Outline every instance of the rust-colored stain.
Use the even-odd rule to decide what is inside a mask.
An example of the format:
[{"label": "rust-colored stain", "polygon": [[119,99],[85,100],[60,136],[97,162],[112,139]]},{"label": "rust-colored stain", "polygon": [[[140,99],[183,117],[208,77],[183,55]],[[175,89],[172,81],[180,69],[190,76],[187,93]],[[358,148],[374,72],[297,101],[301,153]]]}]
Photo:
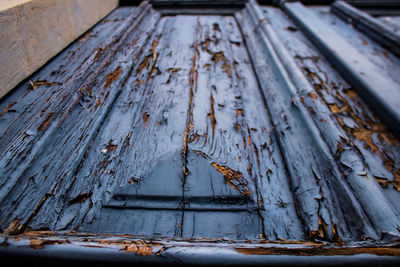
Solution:
[{"label": "rust-colored stain", "polygon": [[209,44],[210,44],[212,40],[210,38],[208,34],[207,35],[206,33],[205,38],[203,41],[202,40],[200,44],[203,51],[206,50],[208,50]]},{"label": "rust-colored stain", "polygon": [[203,65],[203,69],[204,68],[207,70],[209,70],[211,66],[209,63],[207,63]]},{"label": "rust-colored stain", "polygon": [[318,98],[316,94],[312,92],[310,92],[309,95],[312,99],[317,99]]},{"label": "rust-colored stain", "polygon": [[52,112],[48,113],[48,114],[45,119],[39,126],[37,129],[37,131],[43,131],[49,124],[53,115],[53,113]]},{"label": "rust-colored stain", "polygon": [[256,160],[259,174],[260,177],[264,177],[263,176],[261,173],[260,167],[260,163],[259,152],[257,146],[254,144],[253,143],[254,152],[256,156]]},{"label": "rust-colored stain", "polygon": [[110,162],[111,161],[107,158],[106,157],[102,163],[102,171],[104,172]]},{"label": "rust-colored stain", "polygon": [[382,55],[387,58],[389,58],[389,54],[385,51],[382,51]]},{"label": "rust-colored stain", "polygon": [[[86,33],[79,41],[79,43],[81,43],[93,33],[94,32],[90,31]],[[103,21],[102,23],[104,23]]]},{"label": "rust-colored stain", "polygon": [[344,90],[344,92],[349,98],[353,99],[358,98],[358,96],[357,92],[353,89],[346,89],[348,90]]},{"label": "rust-colored stain", "polygon": [[218,23],[213,23],[212,31],[213,29],[213,31],[217,31],[221,32],[220,28]]},{"label": "rust-colored stain", "polygon": [[309,231],[309,240],[314,240],[318,239],[323,240],[327,240],[329,239],[328,230],[328,226],[322,217],[318,213],[319,219],[318,224],[318,228],[315,230],[313,230]]},{"label": "rust-colored stain", "polygon": [[144,80],[140,80],[138,79],[136,80],[135,81],[135,86],[139,87],[140,86],[143,84],[144,84]]},{"label": "rust-colored stain", "polygon": [[59,240],[55,240],[37,239],[31,239],[30,242],[30,247],[34,249],[41,249],[45,246],[43,245],[56,245],[60,244],[69,243],[69,242],[70,241],[61,239]]},{"label": "rust-colored stain", "polygon": [[144,128],[146,128],[149,118],[150,115],[146,112],[144,114],[143,112],[142,118],[144,126]]},{"label": "rust-colored stain", "polygon": [[241,127],[242,126],[238,123],[235,123],[235,126],[237,133],[240,133]]},{"label": "rust-colored stain", "polygon": [[141,256],[145,256],[153,254],[153,250],[151,246],[145,244],[141,245],[132,244],[123,246],[122,247],[121,251],[127,252],[134,253]]},{"label": "rust-colored stain", "polygon": [[[49,246],[70,243],[74,243],[72,240],[77,239],[80,246],[103,248],[107,245],[113,245],[121,247],[120,251],[134,253],[141,256],[158,255],[168,247],[179,247],[179,244],[174,244],[168,245],[168,241],[174,241],[174,238],[165,238],[158,241],[150,240],[136,239],[135,236],[116,234],[98,234],[78,233],[74,231],[59,233],[51,231],[28,231],[24,233],[13,237],[13,241],[18,241],[23,238],[29,240],[30,247],[34,249],[40,249],[47,245]],[[231,247],[237,252],[246,255],[281,255],[304,256],[327,256],[367,254],[381,256],[400,256],[400,244],[389,244],[378,247],[373,245],[361,247],[336,246],[332,247],[320,242],[279,240],[276,241],[270,240],[257,241],[253,240],[246,240],[246,244],[231,242]],[[185,241],[188,242],[182,246],[187,247],[193,247],[206,242],[213,244],[221,243],[221,239],[211,238],[194,238]],[[295,247],[287,247],[291,245],[298,245]],[[72,236],[71,241],[67,240]],[[263,246],[268,243],[268,247]],[[227,243],[225,239],[224,243]]]},{"label": "rust-colored stain", "polygon": [[244,110],[242,109],[236,109],[236,117],[240,116],[244,116]]},{"label": "rust-colored stain", "polygon": [[365,39],[361,38],[360,38],[362,42],[363,45],[368,45],[368,43]]},{"label": "rust-colored stain", "polygon": [[5,234],[12,235],[17,235],[22,233],[26,230],[28,225],[32,219],[33,218],[35,217],[42,207],[44,203],[48,198],[50,196],[54,193],[54,189],[56,188],[56,185],[54,185],[50,193],[43,196],[37,205],[33,210],[25,222],[21,224],[21,220],[17,218],[13,220],[7,228],[5,232]]},{"label": "rust-colored stain", "polygon": [[180,71],[182,69],[180,68],[168,68],[167,70],[172,73],[176,73]]},{"label": "rust-colored stain", "polygon": [[221,68],[227,73],[230,78],[232,78],[232,74],[231,65],[229,61],[225,56],[223,52],[222,51],[220,52],[216,52],[212,54],[212,56],[211,61],[215,64],[219,63],[217,62],[222,62]]},{"label": "rust-colored stain", "polygon": [[148,85],[150,80],[151,79],[155,76],[152,76],[157,73],[158,67],[156,67],[156,66],[158,59],[158,54],[156,54],[152,65],[151,67],[150,76],[149,74],[146,80],[146,85]]},{"label": "rust-colored stain", "polygon": [[92,96],[92,91],[91,87],[90,87],[87,85],[85,85],[85,86],[81,88],[81,93],[85,93],[86,92],[88,96]]},{"label": "rust-colored stain", "polygon": [[156,52],[156,48],[159,42],[160,37],[161,39],[161,34],[158,39],[157,39],[152,42],[152,46],[151,49],[150,49],[153,56],[154,61],[155,59],[157,54]]},{"label": "rust-colored stain", "polygon": [[[238,68],[237,70],[239,63],[235,60],[233,60],[233,64],[232,64],[235,74],[236,79],[237,79],[241,78],[239,76]],[[240,44],[241,43],[237,44],[240,45]]]},{"label": "rust-colored stain", "polygon": [[337,113],[341,113],[346,111],[347,109],[347,107],[345,106],[341,108],[338,107],[337,104],[328,104],[329,109],[330,109],[333,114]]},{"label": "rust-colored stain", "polygon": [[[337,228],[339,227],[335,224],[334,223],[332,228],[333,238],[333,242],[337,245],[343,245],[345,244],[341,237],[340,236]],[[340,230],[342,230],[343,232],[343,230],[339,225]]]},{"label": "rust-colored stain", "polygon": [[215,127],[217,122],[215,117],[214,104],[214,99],[212,94],[210,94],[210,111],[207,115],[210,120],[212,129],[212,139],[214,140],[215,131]]},{"label": "rust-colored stain", "polygon": [[195,150],[195,153],[198,155],[200,155],[204,157],[205,158],[209,158],[209,156],[205,153],[199,150]]},{"label": "rust-colored stain", "polygon": [[152,55],[149,55],[145,56],[141,63],[140,63],[138,67],[137,74],[140,74],[141,73],[143,69],[148,69],[150,66],[150,62],[152,58]]},{"label": "rust-colored stain", "polygon": [[225,61],[222,66],[221,66],[223,70],[227,73],[230,78],[232,78],[232,76],[231,65],[229,61]]},{"label": "rust-colored stain", "polygon": [[198,46],[197,42],[193,44],[194,52],[192,59],[192,65],[190,70],[188,79],[189,87],[189,99],[187,115],[187,119],[186,123],[184,136],[182,149],[182,153],[183,155],[187,155],[187,149],[189,141],[190,141],[189,136],[192,129],[194,127],[193,122],[193,103],[195,87],[196,87],[198,79],[198,72],[196,68],[197,63],[197,59],[199,55]]},{"label": "rust-colored stain", "polygon": [[21,220],[16,218],[12,221],[4,232],[5,234],[10,235],[15,235],[20,233],[21,231],[22,226],[21,224]]},{"label": "rust-colored stain", "polygon": [[13,106],[17,103],[15,102],[11,102],[7,104],[7,105],[0,114],[0,118],[2,116],[11,110],[12,106]]},{"label": "rust-colored stain", "polygon": [[132,136],[132,133],[134,132],[130,131],[126,134],[125,140],[124,142],[121,150],[125,149],[125,148],[130,146],[130,140]]},{"label": "rust-colored stain", "polygon": [[[306,56],[306,57],[304,56],[296,55],[294,58],[298,59],[302,64],[303,62],[303,61],[308,59],[313,61],[315,63],[319,61],[320,57],[318,56]],[[313,75],[312,73],[311,75]]]},{"label": "rust-colored stain", "polygon": [[251,137],[249,134],[247,137],[248,145],[251,146],[252,140],[251,142]]},{"label": "rust-colored stain", "polygon": [[268,24],[270,24],[269,20],[267,20],[269,19],[265,17],[259,21],[255,29],[256,30],[263,24],[261,23],[265,23],[264,22]]},{"label": "rust-colored stain", "polygon": [[386,180],[388,179],[383,179],[375,177],[376,180],[382,187],[386,188],[388,185],[392,184],[399,192],[400,190],[400,179],[398,179],[398,178],[392,181]]},{"label": "rust-colored stain", "polygon": [[[363,142],[365,147],[379,156],[383,161],[385,166],[394,176],[393,182],[389,181],[385,182],[378,178],[378,183],[384,187],[391,183],[396,190],[400,191],[400,170],[396,166],[394,160],[374,142],[373,135],[377,135],[378,139],[385,142],[391,146],[396,146],[400,147],[400,143],[384,124],[380,122],[374,121],[365,113],[364,108],[360,103],[358,94],[353,88],[343,89],[343,94],[337,90],[335,96],[337,99],[337,103],[341,103],[340,107],[335,103],[328,103],[324,98],[323,90],[329,92],[329,87],[318,74],[311,71],[306,67],[302,67],[303,70],[308,77],[312,79],[315,90],[322,100],[329,108],[334,115],[340,126],[344,129],[348,136],[349,143],[353,146],[355,145],[352,139],[352,135],[358,140]],[[357,124],[354,128],[346,126],[342,117],[350,116]],[[353,106],[357,106],[361,107],[362,112],[360,115]],[[305,59],[307,58],[301,58],[300,62]],[[335,88],[334,84],[331,85]]]},{"label": "rust-colored stain", "polygon": [[248,187],[248,182],[244,177],[242,173],[233,170],[228,167],[220,165],[212,161],[211,165],[219,172],[223,174],[226,181],[230,186],[241,193],[246,195],[251,194],[251,190]]},{"label": "rust-colored stain", "polygon": [[112,152],[116,150],[118,146],[113,144],[112,141],[113,140],[110,140],[107,146],[106,147],[106,148],[108,152]]},{"label": "rust-colored stain", "polygon": [[42,86],[51,86],[58,85],[61,83],[55,82],[48,82],[47,80],[39,81],[41,80],[37,80],[33,81],[29,81],[31,87],[34,91],[37,87]]},{"label": "rust-colored stain", "polygon": [[[121,247],[120,251],[134,253],[140,256],[146,256],[154,254],[156,252],[152,249],[160,246],[160,244],[149,241],[141,240],[112,240],[98,239],[98,238],[94,240],[94,241],[100,244],[107,245],[120,245]],[[112,235],[106,235],[104,236],[127,237],[131,237],[127,235],[114,235],[110,234]]]},{"label": "rust-colored stain", "polygon": [[100,60],[100,59],[103,55],[105,51],[106,50],[102,48],[98,48],[97,50],[96,48],[96,54],[94,60],[96,62]]},{"label": "rust-colored stain", "polygon": [[88,192],[90,193],[82,193],[77,196],[69,201],[68,204],[71,205],[77,203],[83,203],[89,198],[92,196],[92,192]]},{"label": "rust-colored stain", "polygon": [[106,89],[121,75],[122,71],[120,66],[118,66],[113,72],[107,75],[106,79],[106,83],[104,87]]},{"label": "rust-colored stain", "polygon": [[189,141],[189,143],[196,142],[201,138],[204,136],[200,135],[199,135],[197,131],[196,131],[194,135],[193,135]]}]

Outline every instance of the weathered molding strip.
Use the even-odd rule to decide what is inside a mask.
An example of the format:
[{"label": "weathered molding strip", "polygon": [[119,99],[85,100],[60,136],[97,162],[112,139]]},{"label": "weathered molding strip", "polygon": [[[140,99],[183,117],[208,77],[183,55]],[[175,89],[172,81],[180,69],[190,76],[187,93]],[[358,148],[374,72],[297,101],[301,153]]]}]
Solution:
[{"label": "weathered molding strip", "polygon": [[395,32],[388,26],[384,23],[374,18],[368,14],[342,1],[337,1],[331,5],[331,12],[335,14],[346,21],[351,23],[360,30],[396,54],[400,56],[400,34]]},{"label": "weathered molding strip", "polygon": [[[27,123],[30,135],[28,139],[24,133],[20,133],[8,144],[9,148],[3,151],[0,162],[2,177],[9,177],[2,184],[0,191],[0,202],[4,204],[4,199],[10,197],[11,188],[16,189],[17,183],[26,178],[22,174],[25,168],[29,169],[30,164],[41,157],[37,155],[47,146],[56,146],[56,131],[60,130],[59,126],[68,116],[71,111],[79,107],[80,99],[84,96],[83,92],[88,91],[94,93],[98,90],[104,90],[103,94],[107,95],[103,103],[99,102],[100,108],[95,105],[81,112],[77,122],[72,123],[70,127],[62,128],[65,134],[73,127],[79,127],[78,123],[83,123],[81,130],[87,133],[82,139],[79,131],[69,137],[70,141],[78,139],[80,144],[79,149],[74,152],[74,158],[68,157],[70,161],[64,160],[62,164],[69,170],[65,176],[66,180],[70,180],[91,142],[122,89],[122,85],[133,67],[137,67],[137,62],[132,61],[128,64],[120,63],[125,59],[121,54],[127,57],[136,57],[142,51],[133,47],[131,38],[136,37],[139,48],[145,45],[147,39],[159,18],[159,14],[154,16],[154,21],[146,32],[139,34],[136,30],[139,24],[147,18],[153,18],[151,15],[154,11],[145,0],[115,31],[115,35],[108,37],[103,47],[96,49],[97,53],[92,53],[82,65],[79,71],[74,73],[65,83],[61,85],[57,93],[53,95],[54,99],[44,107],[47,112],[37,111],[43,115],[35,116]],[[39,210],[48,197],[51,184],[55,182],[56,177],[52,177],[48,183],[42,186],[41,191],[44,195],[40,203],[32,201],[18,207],[14,202],[14,209],[9,209],[9,213],[24,213],[24,218],[18,230],[24,230],[34,214]],[[7,164],[15,157],[15,153],[28,153],[24,157],[26,161],[22,164],[17,165]],[[11,217],[5,214],[1,214],[1,222],[8,221]],[[93,85],[106,81],[104,88],[100,88]],[[116,70],[110,74],[105,73],[106,67]],[[45,128],[40,127],[42,118],[46,118]],[[112,45],[123,48],[114,50],[108,49]],[[85,121],[86,116],[94,116],[95,119]],[[7,205],[12,205],[11,201],[6,201]],[[33,204],[36,208],[26,207]],[[136,53],[129,54],[134,49]],[[57,164],[56,160],[51,164]],[[64,90],[70,88],[72,90]]]},{"label": "weathered molding strip", "polygon": [[2,1],[11,3],[0,3],[0,99],[5,95],[19,83],[38,69],[78,37],[118,6],[118,0],[68,0],[64,1],[54,0],[28,0],[24,1]]},{"label": "weathered molding strip", "polygon": [[42,232],[38,231],[16,236],[10,236],[4,235],[0,236],[1,247],[0,254],[4,261],[11,260],[15,263],[42,264],[58,262],[61,266],[84,262],[89,265],[109,263],[127,265],[138,263],[142,265],[159,264],[170,264],[175,266],[190,265],[213,265],[221,264],[240,265],[265,266],[321,265],[332,263],[342,266],[351,264],[358,266],[372,265],[387,266],[395,266],[398,261],[400,252],[398,243],[360,243],[337,247],[322,243],[291,241],[256,241],[238,242],[234,240],[206,239],[176,239],[155,237],[144,239],[138,236],[120,235],[102,235],[67,232]]},{"label": "weathered molding strip", "polygon": [[398,137],[400,137],[400,104],[399,106],[400,92],[398,86],[393,80],[370,61],[332,29],[329,27],[312,12],[299,2],[292,3],[288,2],[283,2],[282,7],[285,11],[336,68],[345,79],[356,89],[359,94],[385,123],[390,130]]},{"label": "weathered molding strip", "polygon": [[400,14],[400,2],[397,0],[347,0],[345,1],[349,3],[353,6],[367,13],[372,16],[399,16]]},{"label": "weathered molding strip", "polygon": [[[285,160],[294,198],[298,204],[298,215],[302,219],[304,230],[307,234],[309,239],[315,239],[323,221],[327,223],[327,239],[336,239],[332,234],[333,224],[340,224],[341,219],[335,211],[331,202],[320,202],[318,188],[326,193],[326,183],[323,177],[323,185],[319,186],[313,175],[315,169],[316,176],[337,176],[339,173],[332,173],[332,169],[323,173],[323,169],[332,162],[324,144],[320,143],[322,139],[318,137],[318,131],[301,104],[297,103],[296,89],[266,34],[261,29],[266,22],[255,2],[251,2],[243,15],[242,27],[245,35],[249,35],[247,41],[254,64],[273,124],[279,145]],[[321,159],[317,162],[313,162],[313,168],[308,160],[300,160],[296,157],[302,150],[312,162],[316,157]],[[274,73],[277,78],[266,78],[264,73]],[[341,232],[342,238],[349,239],[343,236],[350,234]],[[262,51],[257,58],[257,50]],[[304,151],[303,147],[311,147]],[[276,80],[272,85],[272,79]],[[300,169],[299,164],[303,165]]]},{"label": "weathered molding strip", "polygon": [[[327,162],[327,166],[335,177],[326,177],[328,189],[341,198],[345,195],[349,198],[342,203],[343,199],[338,201],[343,205],[346,201],[350,201],[357,216],[364,217],[366,212],[371,221],[379,231],[378,236],[387,233],[395,236],[399,235],[397,228],[399,224],[399,218],[380,190],[378,184],[368,172],[362,160],[353,148],[341,142],[341,137],[346,135],[335,123],[325,115],[330,113],[327,107],[314,100],[312,96],[316,95],[314,90],[284,46],[279,40],[273,29],[256,3],[252,0],[247,8],[253,20],[257,32],[273,62],[276,70],[282,76],[282,80],[285,84],[284,88],[288,91],[293,103],[298,109],[302,121],[312,134],[312,136],[302,138],[312,138],[316,146],[314,150],[321,155],[320,160]],[[339,157],[341,165],[337,166],[331,159]],[[303,208],[307,209],[308,203],[299,201]],[[287,162],[293,162],[292,155],[287,155]],[[344,180],[338,173],[345,173],[348,179]],[[312,115],[304,106],[315,111]],[[367,223],[365,231],[372,231]],[[337,151],[339,144],[344,151]],[[292,179],[296,175],[289,170]],[[278,120],[272,114],[274,122]],[[282,147],[289,147],[285,142]],[[338,180],[332,184],[332,179]],[[370,207],[363,211],[363,207]]]}]

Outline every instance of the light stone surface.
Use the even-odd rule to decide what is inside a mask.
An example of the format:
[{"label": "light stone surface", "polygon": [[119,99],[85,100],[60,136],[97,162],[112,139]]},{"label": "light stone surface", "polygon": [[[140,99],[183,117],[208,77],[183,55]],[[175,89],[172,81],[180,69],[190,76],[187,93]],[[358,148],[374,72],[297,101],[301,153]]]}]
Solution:
[{"label": "light stone surface", "polygon": [[0,2],[0,11],[3,11],[7,9],[15,7],[15,6],[23,4],[27,2],[29,2],[32,0],[3,0],[1,1]]},{"label": "light stone surface", "polygon": [[[79,35],[87,30],[87,25],[93,25],[103,18],[105,14],[107,14],[116,7],[118,1],[100,0],[71,0],[71,6],[73,11],[72,14],[72,21],[74,30],[75,38],[79,36]],[[101,2],[101,5],[98,3]]]},{"label": "light stone surface", "polygon": [[16,0],[12,0],[0,4],[0,98],[2,97],[19,83],[43,65],[74,40],[118,6],[118,0]]},{"label": "light stone surface", "polygon": [[21,40],[18,33],[17,20],[16,22],[15,10],[11,9],[8,9],[0,13],[0,97],[2,97],[7,91],[11,89],[21,80],[29,74],[24,53],[22,47]]},{"label": "light stone surface", "polygon": [[32,73],[60,51],[70,42],[74,39],[74,35],[72,25],[71,9],[70,1],[58,0],[34,0],[17,7],[18,24],[20,37],[22,41],[23,50],[27,60],[28,72]]}]

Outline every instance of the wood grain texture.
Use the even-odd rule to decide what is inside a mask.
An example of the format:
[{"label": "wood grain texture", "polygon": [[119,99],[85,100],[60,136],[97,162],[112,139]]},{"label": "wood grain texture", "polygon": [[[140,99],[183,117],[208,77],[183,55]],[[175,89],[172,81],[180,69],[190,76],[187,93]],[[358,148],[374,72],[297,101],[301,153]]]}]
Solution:
[{"label": "wood grain texture", "polygon": [[[284,29],[297,27],[277,9],[269,8],[268,14],[271,24],[285,44],[291,56],[296,62],[299,69],[308,80],[311,87],[310,91],[303,95],[302,100],[304,104],[308,106],[315,121],[334,155],[342,161],[343,171],[349,176],[348,167],[351,160],[359,162],[362,172],[372,176],[381,187],[378,194],[383,193],[393,209],[399,210],[398,201],[400,196],[398,188],[399,152],[400,144],[393,134],[386,128],[382,121],[378,118],[358,95],[354,89],[348,84],[313,46],[301,32],[294,33]],[[333,20],[334,28],[338,28],[343,35],[352,36],[349,41],[356,46],[357,42],[364,40],[360,49],[364,51],[374,63],[382,67],[385,71],[389,72],[388,65],[393,65],[390,70],[397,71],[396,60],[389,60],[385,57],[379,58],[376,54],[366,51],[371,50],[377,51],[380,47],[360,33],[356,33],[345,24],[338,24],[339,19],[327,14],[319,8],[314,10],[326,21]],[[377,193],[367,195],[366,197],[376,202]],[[350,186],[356,186],[349,178]],[[359,190],[365,191],[365,187]]]},{"label": "wood grain texture", "polygon": [[[339,157],[340,161],[335,163],[337,143],[332,147],[332,142],[328,139],[338,131],[331,127],[331,132],[327,137],[323,135],[324,127],[314,121],[313,114],[321,113],[323,109],[316,110],[304,103],[303,93],[307,82],[300,78],[302,75],[293,70],[292,64],[288,61],[279,39],[271,28],[268,18],[264,18],[260,11],[249,4],[244,17],[237,17],[242,21],[243,29],[248,35],[247,41],[250,43],[251,53],[258,74],[263,73],[259,77],[267,102],[272,117],[276,127],[276,133],[289,168],[291,183],[309,238],[325,239],[337,242],[343,240],[363,238],[367,236],[376,237],[385,234],[397,236],[398,216],[371,178],[365,174],[362,161],[355,159],[352,151],[345,152]],[[366,211],[370,220],[364,220],[365,216],[362,206],[382,206],[382,210],[371,209]],[[371,203],[370,194],[375,196],[375,202]],[[316,95],[310,94],[308,98],[313,99]],[[346,165],[348,169],[344,171],[342,163]],[[257,33],[253,38],[251,31]],[[264,56],[261,51],[267,52]],[[266,65],[269,60],[272,64]],[[383,217],[390,218],[384,221]],[[253,24],[248,23],[253,19]]]},{"label": "wood grain texture", "polygon": [[[162,16],[144,1],[139,7],[118,9],[74,43],[0,103],[0,174],[0,224],[2,231],[11,234],[42,229],[184,238],[225,238],[239,240],[309,240],[339,244],[369,240],[395,239],[400,235],[394,227],[398,221],[398,175],[399,143],[340,76],[279,9],[269,7],[260,22],[257,9],[247,7],[233,16],[211,15],[184,15]],[[371,210],[378,205],[383,210]]]},{"label": "wood grain texture", "polygon": [[[29,121],[22,120],[25,132],[20,130],[16,133],[6,133],[15,139],[9,143],[6,151],[2,152],[1,164],[8,167],[2,168],[2,175],[11,178],[3,180],[1,191],[1,201],[4,208],[10,205],[14,208],[1,214],[3,223],[14,217],[24,218],[23,223],[25,224],[31,220],[44,205],[46,201],[52,201],[52,197],[62,188],[66,191],[67,187],[60,187],[64,181],[69,182],[89,144],[119,92],[122,84],[134,61],[127,61],[125,57],[131,58],[132,54],[116,49],[121,46],[133,50],[140,51],[132,44],[146,41],[145,34],[139,35],[139,31],[133,30],[150,9],[148,5],[142,5],[121,24],[116,32],[120,34],[108,36],[104,46],[98,47],[78,68],[72,77],[63,83],[59,90],[47,97],[44,105],[39,106],[40,102],[36,102],[35,108],[42,108],[37,116],[23,112],[23,116]],[[147,16],[144,22],[151,23],[153,16]],[[12,157],[22,161],[9,164]],[[21,127],[21,120],[11,126]],[[11,187],[16,194],[9,195]],[[56,176],[50,173],[57,169]],[[116,45],[110,50],[106,50],[113,45]]]},{"label": "wood grain texture", "polygon": [[[107,229],[104,217],[116,216],[118,208],[128,207],[130,215],[136,218],[135,213],[145,214],[154,210],[167,210],[166,214],[178,214],[168,210],[182,210],[182,217],[180,222],[181,232],[175,230],[176,216],[171,217],[171,229],[163,234],[172,233],[177,236],[196,237],[224,237],[241,239],[265,237],[265,225],[270,238],[299,238],[302,234],[289,190],[284,182],[278,183],[273,191],[280,199],[274,199],[267,194],[268,191],[258,192],[258,187],[262,182],[257,175],[251,177],[253,172],[269,178],[269,182],[285,169],[274,160],[281,160],[273,141],[263,138],[271,138],[268,132],[269,120],[262,101],[257,90],[257,85],[241,35],[234,19],[217,16],[198,17],[194,16],[164,17],[160,23],[170,23],[176,21],[173,28],[163,30],[173,42],[167,55],[178,53],[184,58],[176,58],[177,62],[185,62],[185,65],[173,64],[168,56],[162,61],[173,66],[167,69],[159,67],[161,75],[167,75],[157,87],[152,85],[156,92],[155,96],[163,98],[164,93],[159,86],[170,86],[174,76],[180,75],[189,78],[174,91],[187,92],[186,101],[182,101],[186,112],[181,112],[181,124],[169,124],[169,129],[181,129],[179,150],[172,155],[164,154],[161,162],[155,166],[153,171],[121,191],[108,203],[104,212],[111,215],[100,215],[98,224]],[[274,217],[274,223],[269,220],[264,223],[265,212],[263,194],[268,200],[268,212],[282,214]],[[256,100],[258,104],[249,109],[249,115],[243,103]],[[175,107],[165,104],[164,108],[170,114]],[[149,141],[142,137],[138,149]],[[147,163],[142,166],[136,166],[135,172],[151,164]],[[179,24],[180,34],[171,32]],[[150,233],[143,229],[137,229],[135,233]],[[252,90],[249,97],[244,94],[245,90]],[[262,121],[256,122],[262,112]],[[285,224],[288,214],[292,218]],[[181,163],[177,152],[181,152]],[[161,232],[155,228],[153,234]],[[239,60],[243,63],[243,67],[239,66]],[[209,222],[215,226],[209,228]],[[280,207],[277,213],[275,207]],[[164,226],[169,223],[164,220]],[[166,116],[167,121],[172,119]]]},{"label": "wood grain texture", "polygon": [[[317,185],[325,183],[326,187],[322,186],[320,191],[322,198],[317,202],[325,203],[330,220],[334,219],[332,226],[332,233],[322,214],[318,213],[318,230],[310,230],[310,236],[327,237],[332,240],[341,240],[359,238],[383,236],[398,236],[399,215],[394,209],[368,171],[362,155],[357,154],[355,148],[346,146],[351,142],[346,143],[343,138],[344,133],[329,116],[323,114],[329,114],[329,109],[320,103],[316,93],[287,51],[283,46],[282,37],[277,35],[269,22],[275,18],[268,14],[269,10],[263,13],[249,5],[250,16],[257,17],[253,25],[259,36],[259,40],[247,38],[253,40],[251,46],[261,43],[268,53],[264,58],[272,60],[275,69],[267,71],[263,61],[258,60],[256,53],[251,53],[258,68],[264,68],[264,73],[278,73],[278,84],[285,85],[287,93],[281,92],[271,95],[271,89],[264,88],[267,95],[274,97],[281,97],[277,103],[281,103],[285,101],[299,111],[289,110],[292,114],[284,116],[286,121],[295,118],[302,120],[309,134],[308,141],[313,140],[314,146],[308,146],[312,153],[319,156],[310,162],[311,173],[305,176],[315,175]],[[282,147],[289,152],[286,157],[292,157],[291,153],[304,155],[304,150],[296,153],[290,151],[293,143],[299,142],[299,139],[304,138],[307,134],[303,133],[286,141],[284,137],[277,140],[284,141]],[[300,210],[312,210],[312,201],[307,197],[299,198]],[[273,114],[274,120],[279,118],[280,111]],[[277,135],[288,134],[291,130],[278,132]],[[312,220],[306,223],[306,227],[312,227]],[[298,49],[299,45],[293,44],[290,49]],[[296,122],[290,122],[288,126],[292,129]],[[289,159],[289,164],[296,164],[296,160]],[[286,30],[284,34],[293,34],[292,30]],[[325,167],[319,170],[315,168],[320,164]],[[304,147],[306,140],[297,146]],[[313,181],[309,180],[304,185],[308,186]],[[268,102],[272,108],[276,102]],[[302,168],[299,173],[304,172],[308,168]],[[297,29],[291,25],[286,29]],[[298,187],[299,183],[295,181],[294,187]],[[364,226],[360,225],[359,221],[363,221]],[[280,105],[278,109],[285,109]],[[365,220],[366,215],[370,220]],[[244,22],[250,21],[245,18]],[[294,172],[291,177],[296,176]],[[294,131],[299,132],[300,128]],[[335,227],[340,228],[339,232]],[[342,226],[350,228],[346,229]]]}]

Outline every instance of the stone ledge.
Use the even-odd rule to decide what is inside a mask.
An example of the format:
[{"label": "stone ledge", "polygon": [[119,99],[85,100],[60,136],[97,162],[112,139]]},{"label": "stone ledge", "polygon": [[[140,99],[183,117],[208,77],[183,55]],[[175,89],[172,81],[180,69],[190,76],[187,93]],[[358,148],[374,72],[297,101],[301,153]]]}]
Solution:
[{"label": "stone ledge", "polygon": [[10,0],[0,4],[0,98],[12,89],[20,82],[31,74],[92,26],[118,6],[118,0]]}]

